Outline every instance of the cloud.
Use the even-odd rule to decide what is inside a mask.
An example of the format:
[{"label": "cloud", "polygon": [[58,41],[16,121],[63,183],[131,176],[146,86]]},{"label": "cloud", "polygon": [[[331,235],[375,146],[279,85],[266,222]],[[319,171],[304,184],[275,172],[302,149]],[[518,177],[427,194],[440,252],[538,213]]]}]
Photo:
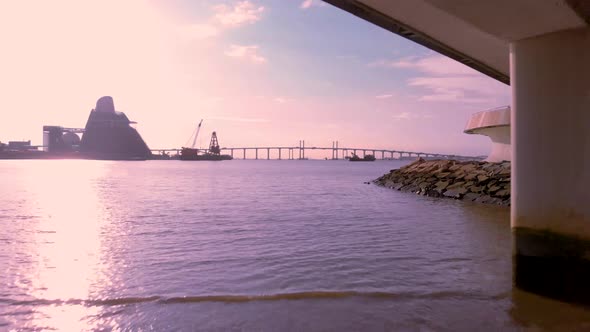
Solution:
[{"label": "cloud", "polygon": [[231,5],[221,4],[212,7],[213,14],[201,23],[187,25],[182,27],[180,34],[188,38],[201,39],[205,39],[215,37],[219,35],[225,30],[232,29],[258,22],[262,18],[262,14],[265,10],[264,6],[257,6],[249,1],[241,1]]},{"label": "cloud", "polygon": [[266,58],[258,54],[259,46],[255,45],[234,45],[236,44],[230,46],[230,49],[225,52],[225,55],[230,57],[241,58],[257,64],[262,64],[267,62]]},{"label": "cloud", "polygon": [[326,5],[323,1],[319,0],[305,0],[300,4],[300,8],[305,10],[310,8],[313,7],[322,7]]},{"label": "cloud", "polygon": [[447,57],[437,54],[420,57],[410,57],[394,60],[380,60],[367,64],[371,67],[414,70],[418,72],[419,76],[412,78],[407,81],[408,86],[422,88],[430,92],[419,97],[419,101],[432,102],[488,103],[506,103],[509,98],[509,87],[485,76],[477,71]]},{"label": "cloud", "polygon": [[507,95],[509,90],[501,91],[498,85],[495,81],[479,76],[455,76],[451,77],[419,77],[413,78],[408,81],[408,85],[413,86],[426,88],[433,93],[424,95],[418,99],[424,101],[434,101],[474,103],[492,103],[499,97],[505,94]]},{"label": "cloud", "polygon": [[213,7],[215,13],[214,17],[216,21],[223,26],[232,27],[236,27],[249,24],[253,24],[261,19],[262,14],[265,10],[264,6],[257,6],[247,0],[245,1],[238,1],[234,6],[223,4],[217,5]]},{"label": "cloud", "polygon": [[478,75],[478,72],[473,69],[445,56],[439,55],[432,55],[434,56],[422,57],[408,57],[397,60],[379,60],[368,65],[371,67],[415,69],[421,72],[437,75]]},{"label": "cloud", "polygon": [[302,2],[300,6],[301,9],[306,9],[310,8],[313,4],[313,0],[306,0]]},{"label": "cloud", "polygon": [[396,120],[402,120],[421,119],[428,119],[433,118],[433,116],[429,114],[422,114],[406,112],[396,114],[392,115],[392,118]]},{"label": "cloud", "polygon": [[393,95],[391,94],[381,94],[383,95],[379,95],[375,96],[375,98],[380,99],[387,99],[393,97]]}]

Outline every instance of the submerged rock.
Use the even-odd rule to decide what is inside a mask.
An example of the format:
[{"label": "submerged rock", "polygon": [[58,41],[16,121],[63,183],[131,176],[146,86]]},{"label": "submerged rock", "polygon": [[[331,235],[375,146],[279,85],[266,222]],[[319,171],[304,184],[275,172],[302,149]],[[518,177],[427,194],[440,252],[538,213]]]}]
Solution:
[{"label": "submerged rock", "polygon": [[398,169],[394,170],[373,181],[375,184],[397,190],[415,193],[432,197],[444,197],[487,204],[510,206],[510,162],[497,163],[474,161],[437,160],[426,161],[420,158],[415,162]]}]

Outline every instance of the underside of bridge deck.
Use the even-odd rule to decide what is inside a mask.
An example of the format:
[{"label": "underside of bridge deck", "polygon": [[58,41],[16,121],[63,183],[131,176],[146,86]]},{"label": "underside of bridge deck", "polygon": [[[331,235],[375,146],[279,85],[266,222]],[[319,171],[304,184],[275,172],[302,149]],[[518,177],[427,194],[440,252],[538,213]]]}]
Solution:
[{"label": "underside of bridge deck", "polygon": [[520,0],[473,1],[457,0],[324,0],[329,3],[390,31],[450,57],[512,87],[512,105],[511,134],[513,147],[512,224],[514,239],[514,280],[517,286],[533,292],[569,301],[590,304],[590,190],[590,176],[587,170],[590,164],[590,0],[554,0],[550,1]]}]

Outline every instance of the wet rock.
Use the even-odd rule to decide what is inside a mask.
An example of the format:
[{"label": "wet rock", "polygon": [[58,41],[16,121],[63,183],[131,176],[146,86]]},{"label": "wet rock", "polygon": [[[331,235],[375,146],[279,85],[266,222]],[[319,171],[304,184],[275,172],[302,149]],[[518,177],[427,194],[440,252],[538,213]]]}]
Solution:
[{"label": "wet rock", "polygon": [[442,195],[442,193],[441,192],[434,189],[431,189],[426,192],[426,194],[427,196],[432,197],[441,197]]},{"label": "wet rock", "polygon": [[418,187],[423,191],[426,191],[427,188],[430,187],[430,182],[424,181],[422,183],[421,181],[419,185],[418,183]]},{"label": "wet rock", "polygon": [[489,178],[488,176],[484,175],[478,175],[477,178],[478,182],[481,182],[479,183],[487,181]]},{"label": "wet rock", "polygon": [[488,193],[494,194],[495,193],[501,189],[503,188],[499,186],[493,186],[487,189]]},{"label": "wet rock", "polygon": [[475,199],[474,201],[478,203],[491,203],[493,199],[491,196],[485,195],[481,195],[481,196]]},{"label": "wet rock", "polygon": [[448,172],[440,172],[436,174],[436,177],[439,178],[444,178],[450,175],[452,173]]},{"label": "wet rock", "polygon": [[476,193],[481,193],[483,191],[484,187],[482,186],[473,186],[469,188],[471,192]]},{"label": "wet rock", "polygon": [[458,164],[456,164],[450,167],[449,168],[450,171],[454,171],[458,170],[462,168],[462,165]]},{"label": "wet rock", "polygon": [[511,193],[510,189],[504,189],[495,193],[495,196],[503,198],[505,197],[509,197]]},{"label": "wet rock", "polygon": [[466,182],[456,182],[451,185],[447,187],[447,190],[451,190],[459,188],[463,188],[465,183]]},{"label": "wet rock", "polygon": [[438,193],[442,193],[443,189],[444,191],[450,183],[449,181],[440,181],[435,184],[435,189]]},{"label": "wet rock", "polygon": [[505,206],[510,206],[510,185],[511,175],[509,162],[495,163],[475,161],[431,160],[419,160],[397,170],[393,170],[372,182],[396,190],[434,197],[445,197],[488,204],[493,204]]},{"label": "wet rock", "polygon": [[466,173],[462,171],[458,171],[456,172],[451,174],[451,177],[455,178],[455,180],[459,180],[463,179],[466,175]]},{"label": "wet rock", "polygon": [[480,197],[480,195],[475,193],[469,192],[471,193],[468,193],[463,196],[463,200],[468,201],[473,201],[479,197]]},{"label": "wet rock", "polygon": [[452,189],[448,189],[442,194],[446,197],[454,198],[458,199],[463,197],[462,196],[467,192],[467,189],[462,187],[457,187]]}]

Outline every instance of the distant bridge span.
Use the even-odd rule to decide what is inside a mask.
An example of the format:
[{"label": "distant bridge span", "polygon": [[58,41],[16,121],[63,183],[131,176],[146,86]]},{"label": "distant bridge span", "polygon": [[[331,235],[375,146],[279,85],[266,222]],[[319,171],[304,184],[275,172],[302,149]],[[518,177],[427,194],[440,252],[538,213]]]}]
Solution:
[{"label": "distant bridge span", "polygon": [[[337,143],[333,144],[333,147],[305,146],[302,140],[299,146],[267,146],[245,147],[221,147],[222,154],[228,154],[235,158],[248,159],[266,159],[289,160],[306,159],[306,151],[315,150],[332,151],[331,160],[345,159],[353,154],[363,157],[368,154],[373,154],[376,158],[385,159],[398,159],[416,157],[446,159],[469,160],[480,159],[479,157],[463,156],[451,154],[442,154],[426,152],[398,150],[394,149],[370,148],[348,147],[338,147]],[[180,153],[180,149],[152,149],[152,153]],[[278,151],[277,158],[271,158],[271,152]],[[209,151],[206,149],[199,149],[199,152],[204,153]],[[259,151],[265,151],[260,154]]]}]

